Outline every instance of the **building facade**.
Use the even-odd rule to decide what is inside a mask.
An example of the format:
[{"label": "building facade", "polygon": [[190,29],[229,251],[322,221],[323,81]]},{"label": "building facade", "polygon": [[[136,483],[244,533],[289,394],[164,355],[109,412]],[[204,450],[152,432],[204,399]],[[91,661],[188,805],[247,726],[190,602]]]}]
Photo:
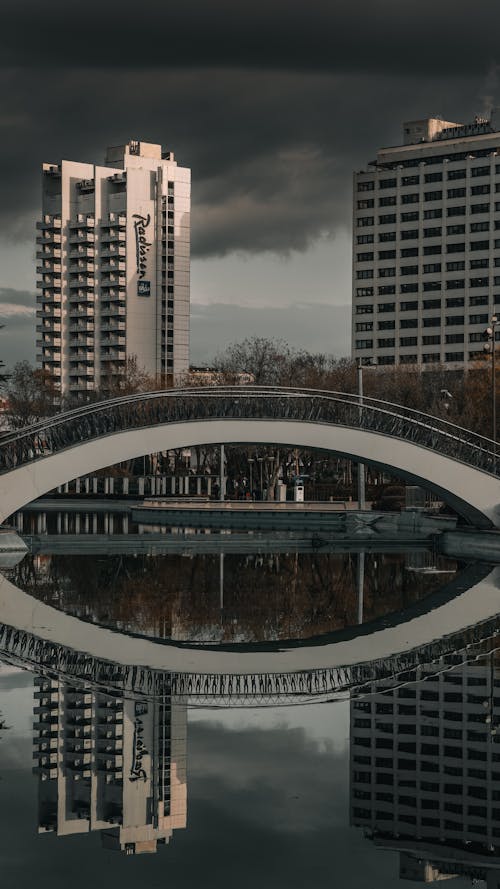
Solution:
[{"label": "building facade", "polygon": [[112,390],[125,372],[130,358],[161,385],[172,385],[176,377],[189,370],[190,239],[190,170],[177,165],[172,152],[162,152],[162,146],[133,140],[126,145],[108,149],[104,166],[66,161],[56,164],[42,164],[42,219],[37,225],[37,365],[51,374],[62,396],[85,400],[89,392]]},{"label": "building facade", "polygon": [[409,364],[423,366],[438,364],[457,369],[484,360],[484,332],[493,313],[500,310],[500,134],[492,120],[478,119],[468,126],[435,118],[404,123],[404,145],[379,150],[375,159],[365,170],[354,174],[352,357],[381,365]]},{"label": "building facade", "polygon": [[173,699],[167,689],[160,700],[151,701],[113,697],[94,690],[89,686],[76,687],[58,679],[40,677],[35,679],[35,771],[39,779],[39,833],[56,832],[58,837],[100,830],[103,846],[130,854],[157,852],[157,845],[168,843],[174,829],[186,827],[187,797],[186,769],[187,715],[185,702]]},{"label": "building facade", "polygon": [[365,697],[351,700],[351,823],[361,828],[376,845],[399,853],[401,878],[428,883],[458,875],[487,881],[488,887],[500,887],[500,670],[493,654],[484,662],[453,665],[453,655],[431,668],[425,667],[401,678],[396,688],[393,681],[375,682]]}]

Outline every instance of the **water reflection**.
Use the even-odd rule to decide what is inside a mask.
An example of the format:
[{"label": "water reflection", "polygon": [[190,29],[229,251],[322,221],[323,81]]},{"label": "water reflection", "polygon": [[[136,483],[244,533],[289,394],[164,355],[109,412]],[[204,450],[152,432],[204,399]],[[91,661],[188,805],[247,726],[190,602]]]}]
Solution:
[{"label": "water reflection", "polygon": [[377,846],[400,852],[400,878],[428,882],[459,875],[487,881],[488,886],[498,886],[500,877],[500,657],[497,650],[477,660],[456,664],[457,657],[444,658],[439,673],[423,667],[399,679],[397,684],[385,682],[374,683],[367,695],[351,702],[351,819]]},{"label": "water reflection", "polygon": [[150,701],[111,696],[84,685],[77,687],[61,680],[39,677],[35,681],[34,753],[39,784],[38,832],[54,831],[60,836],[100,830],[103,846],[131,854],[156,852],[158,844],[168,843],[174,829],[186,827],[187,797],[186,768],[187,719],[185,702],[173,698],[167,682],[163,693]]}]

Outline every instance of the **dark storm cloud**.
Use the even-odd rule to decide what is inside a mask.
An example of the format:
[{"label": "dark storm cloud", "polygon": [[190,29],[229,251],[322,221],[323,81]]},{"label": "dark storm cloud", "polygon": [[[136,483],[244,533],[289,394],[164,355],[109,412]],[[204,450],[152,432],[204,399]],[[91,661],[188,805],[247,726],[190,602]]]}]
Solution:
[{"label": "dark storm cloud", "polygon": [[[303,70],[354,71],[422,70],[423,58],[435,71],[448,72],[472,71],[497,54],[498,4],[493,0],[476,0],[473,6],[465,0],[454,0],[453,4],[411,0],[317,0],[307,5],[301,0],[230,0],[186,0],[181,4],[168,4],[161,0],[106,0],[87,0],[84,6],[62,0],[52,0],[48,5],[31,0],[18,3],[8,0],[2,10],[2,34],[0,41],[2,65],[65,66],[83,65],[144,67],[173,66],[221,66]],[[468,53],[457,52],[457,43],[461,44],[468,40]]]},{"label": "dark storm cloud", "polygon": [[0,194],[0,231],[4,241],[31,240],[39,203],[39,169],[42,161],[101,160],[106,146],[134,138],[157,141],[174,150],[179,162],[193,168],[193,256],[306,250],[316,239],[333,237],[340,227],[350,228],[351,169],[365,165],[380,145],[398,143],[403,119],[441,113],[447,118],[466,119],[497,100],[496,37],[500,8],[492,2],[467,3],[441,4],[365,0],[358,2],[319,0],[309,5],[289,0],[207,3],[193,0],[174,6],[159,2],[88,2],[85,7],[58,1],[46,6],[29,0],[3,8],[0,38]]}]

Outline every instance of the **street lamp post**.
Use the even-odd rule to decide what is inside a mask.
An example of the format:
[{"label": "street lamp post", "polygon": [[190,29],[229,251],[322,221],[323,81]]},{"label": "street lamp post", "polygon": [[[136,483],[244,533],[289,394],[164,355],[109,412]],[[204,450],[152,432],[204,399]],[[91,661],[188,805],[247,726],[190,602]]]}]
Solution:
[{"label": "street lamp post", "polygon": [[[358,509],[360,510],[365,509],[365,466],[363,462],[358,462]],[[360,426],[361,424],[362,416],[363,394],[363,365],[362,360],[360,357],[358,360],[357,372],[358,380],[358,391],[360,410]]]},{"label": "street lamp post", "polygon": [[263,464],[264,458],[262,457],[258,457],[257,459],[259,463],[260,467],[260,498],[262,501],[263,497]]},{"label": "street lamp post", "polygon": [[250,485],[249,483],[250,490],[250,494],[252,501],[253,499],[253,467],[254,459],[249,457],[248,461],[249,467],[249,477]]},{"label": "street lamp post", "polygon": [[495,372],[496,356],[496,327],[498,324],[498,317],[494,314],[490,320],[490,326],[486,329],[485,334],[488,341],[485,346],[485,351],[491,351],[492,357],[492,373],[491,386],[492,408],[492,438],[494,445],[494,450],[496,450],[496,376]]}]

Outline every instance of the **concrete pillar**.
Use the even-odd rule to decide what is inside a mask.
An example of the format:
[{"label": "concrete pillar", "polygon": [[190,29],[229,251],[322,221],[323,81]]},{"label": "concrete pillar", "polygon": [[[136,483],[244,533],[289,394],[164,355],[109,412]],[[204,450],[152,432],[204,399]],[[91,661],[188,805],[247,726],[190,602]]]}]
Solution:
[{"label": "concrete pillar", "polygon": [[207,496],[210,497],[212,492],[212,480],[210,476],[208,477],[207,478]]},{"label": "concrete pillar", "polygon": [[64,513],[63,523],[64,533],[67,534],[69,530],[69,515],[66,511],[66,513]]},{"label": "concrete pillar", "polygon": [[129,478],[127,477],[123,477],[122,482],[122,491],[123,495],[128,495],[129,491]]},{"label": "concrete pillar", "polygon": [[75,516],[75,534],[80,534],[81,522],[81,517],[79,513],[78,512]]},{"label": "concrete pillar", "polygon": [[79,477],[75,480],[75,492],[76,494],[80,494],[81,490],[81,481]]},{"label": "concrete pillar", "polygon": [[84,481],[84,483],[85,493],[88,494],[90,493],[90,478],[88,477],[86,477]]},{"label": "concrete pillar", "polygon": [[114,477],[109,477],[108,482],[108,493],[112,495],[114,492],[115,487],[114,483],[115,481]]},{"label": "concrete pillar", "polygon": [[37,534],[41,534],[42,532],[42,513],[38,513],[37,516]]},{"label": "concrete pillar", "polygon": [[196,479],[196,492],[197,496],[200,496],[201,494],[201,486],[202,480],[200,476],[197,476]]},{"label": "concrete pillar", "polygon": [[145,485],[144,482],[144,478],[140,477],[138,480],[138,496],[143,498],[144,494]]},{"label": "concrete pillar", "polygon": [[109,533],[109,514],[105,512],[104,517],[104,533],[107,534]]},{"label": "concrete pillar", "polygon": [[58,512],[57,515],[57,533],[60,534],[62,530],[62,516],[60,512]]},{"label": "concrete pillar", "polygon": [[128,513],[123,515],[122,524],[122,533],[124,534],[128,534],[129,532],[129,517]]},{"label": "concrete pillar", "polygon": [[109,534],[113,534],[114,530],[114,516],[113,514],[109,514],[108,519],[108,532]]},{"label": "concrete pillar", "polygon": [[97,534],[98,530],[98,516],[95,512],[92,516],[92,533]]},{"label": "concrete pillar", "polygon": [[98,478],[94,476],[92,479],[92,492],[93,494],[97,494],[98,492]]},{"label": "concrete pillar", "polygon": [[167,490],[167,479],[164,475],[161,478],[161,490],[160,492],[162,496],[166,496]]},{"label": "concrete pillar", "polygon": [[69,492],[69,482],[68,482],[64,484],[63,488],[63,492],[66,494],[70,493]]},{"label": "concrete pillar", "polygon": [[171,495],[174,496],[175,496],[176,492],[176,480],[175,476],[171,476]]},{"label": "concrete pillar", "polygon": [[89,513],[85,513],[84,520],[84,533],[87,534],[90,532],[90,517]]}]

